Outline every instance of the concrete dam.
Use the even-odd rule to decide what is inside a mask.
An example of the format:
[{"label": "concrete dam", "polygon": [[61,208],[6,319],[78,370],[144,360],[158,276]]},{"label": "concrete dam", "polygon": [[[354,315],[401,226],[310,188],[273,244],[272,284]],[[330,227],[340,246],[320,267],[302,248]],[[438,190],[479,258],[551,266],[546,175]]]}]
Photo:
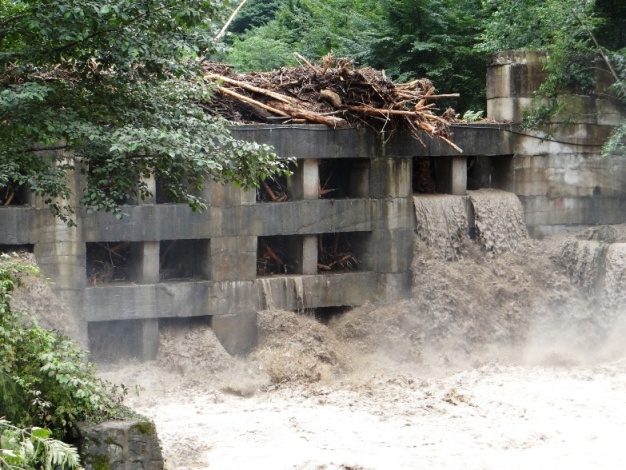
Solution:
[{"label": "concrete dam", "polygon": [[[236,137],[273,145],[280,156],[297,158],[298,164],[289,180],[268,182],[256,193],[210,182],[203,192],[208,204],[206,212],[194,213],[185,205],[169,203],[159,192],[158,181],[151,181],[154,200],[124,205],[122,221],[107,213],[76,212],[78,228],[68,228],[27,192],[16,197],[13,205],[0,208],[0,247],[4,252],[22,248],[33,252],[44,274],[54,282],[55,291],[70,308],[79,325],[84,345],[104,330],[119,331],[120,347],[128,349],[128,353],[146,360],[156,357],[160,323],[182,318],[209,318],[214,332],[229,353],[244,354],[255,346],[257,333],[256,313],[269,307],[296,311],[344,308],[371,302],[392,302],[407,296],[412,287],[411,266],[414,234],[432,238],[433,244],[445,238],[444,247],[454,257],[454,227],[483,239],[490,228],[481,213],[488,190],[517,196],[524,211],[510,212],[535,237],[601,224],[616,224],[626,222],[626,160],[623,156],[601,157],[602,144],[625,113],[605,95],[571,96],[571,101],[581,110],[579,122],[556,118],[552,135],[520,130],[517,125],[544,77],[540,56],[532,53],[501,53],[488,66],[488,117],[511,124],[461,124],[452,126],[454,142],[464,150],[463,155],[437,141],[429,140],[423,145],[407,136],[378,134],[366,129],[335,129],[314,125],[244,125],[231,129]],[[437,203],[433,197],[418,195],[430,191],[454,200],[459,224],[443,220],[444,231],[426,229],[429,207]],[[74,193],[81,191],[80,175],[73,175]],[[505,249],[492,235],[490,249]]]}]

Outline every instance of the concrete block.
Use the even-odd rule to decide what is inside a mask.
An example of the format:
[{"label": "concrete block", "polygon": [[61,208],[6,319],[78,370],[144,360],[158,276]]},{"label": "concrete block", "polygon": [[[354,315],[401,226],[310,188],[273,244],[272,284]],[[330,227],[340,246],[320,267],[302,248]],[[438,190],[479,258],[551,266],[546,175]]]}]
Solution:
[{"label": "concrete block", "polygon": [[380,158],[371,161],[369,189],[370,188],[370,198],[405,197],[409,197],[412,193],[412,159],[408,158]]},{"label": "concrete block", "polygon": [[401,272],[410,270],[412,259],[414,228],[384,231],[386,230],[381,230],[373,231],[371,235],[371,241],[369,251],[363,254],[367,257],[367,264],[372,271],[379,273]]},{"label": "concrete block", "polygon": [[146,419],[122,421],[118,420],[105,422],[95,425],[83,423],[79,425],[79,437],[78,448],[85,470],[117,469],[122,470],[133,470],[137,469],[150,470],[161,470],[165,468],[158,437],[154,423]]},{"label": "concrete block", "polygon": [[544,69],[545,65],[545,53],[534,51],[505,51],[493,55],[488,58],[487,77],[487,98],[511,97],[531,97],[548,75]]},{"label": "concrete block", "polygon": [[377,299],[380,292],[376,273],[370,272],[352,272],[295,276],[275,276],[256,280],[255,287],[257,294],[257,309],[261,310],[269,308],[273,308],[296,311],[319,307],[342,306],[353,306],[360,305],[368,301],[373,301]]},{"label": "concrete block", "polygon": [[552,198],[537,196],[535,197],[520,197],[526,217],[526,222],[529,227],[556,225],[575,225],[618,224],[626,222],[626,200],[625,196],[615,197],[604,197],[600,196],[588,197],[562,197]]},{"label": "concrete block", "polygon": [[284,157],[294,157],[298,159],[308,159],[315,158],[324,159],[347,158],[373,158],[379,156],[379,139],[375,132],[370,129],[333,129],[324,125],[307,125],[255,125],[233,126],[230,131],[238,138],[272,145],[279,156]]},{"label": "concrete block", "polygon": [[211,239],[209,245],[209,279],[218,281],[233,280],[240,280],[253,279],[256,274],[257,237],[253,236],[244,236],[240,237],[216,237]]},{"label": "concrete block", "polygon": [[38,239],[38,234],[34,227],[39,225],[34,220],[39,217],[38,211],[29,207],[12,207],[0,206],[0,244],[13,245],[34,244]]},{"label": "concrete block", "polygon": [[[380,208],[387,202],[381,200],[377,201],[365,199],[333,199],[327,200],[301,201],[278,204],[258,204],[253,218],[258,221],[258,225],[253,223],[249,228],[255,227],[255,235],[262,236],[267,236],[293,234],[306,234],[329,233],[341,231],[363,231],[370,230],[373,224],[372,217],[373,213],[382,214]],[[378,209],[373,209],[374,205]]]},{"label": "concrete block", "polygon": [[228,353],[232,355],[245,355],[252,351],[258,344],[258,330],[256,314],[254,311],[249,313],[231,314],[227,315],[215,316],[211,317],[211,326],[217,338]]}]

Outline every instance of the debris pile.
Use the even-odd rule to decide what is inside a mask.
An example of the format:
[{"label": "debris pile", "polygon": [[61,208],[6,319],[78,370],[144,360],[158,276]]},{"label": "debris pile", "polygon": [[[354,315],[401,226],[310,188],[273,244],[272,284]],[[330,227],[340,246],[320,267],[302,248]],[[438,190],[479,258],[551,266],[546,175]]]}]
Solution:
[{"label": "debris pile", "polygon": [[292,68],[283,68],[267,72],[236,74],[228,64],[207,63],[204,70],[205,78],[216,83],[218,89],[211,102],[202,105],[207,111],[237,122],[294,123],[309,123],[324,124],[337,128],[368,126],[378,131],[392,132],[398,130],[407,131],[420,142],[425,134],[441,139],[461,153],[461,149],[450,141],[449,123],[455,120],[454,110],[448,110],[441,116],[436,114],[438,99],[458,97],[458,94],[438,94],[431,81],[427,79],[421,79],[398,85],[385,76],[384,72],[369,67],[355,68],[352,60],[327,56],[318,65],[299,57],[305,64]]}]

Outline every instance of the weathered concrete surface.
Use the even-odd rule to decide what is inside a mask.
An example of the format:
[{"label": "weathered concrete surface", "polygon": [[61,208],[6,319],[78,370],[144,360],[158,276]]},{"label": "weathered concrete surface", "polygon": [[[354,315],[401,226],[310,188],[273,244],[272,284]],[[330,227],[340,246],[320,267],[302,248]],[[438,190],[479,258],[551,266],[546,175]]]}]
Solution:
[{"label": "weathered concrete surface", "polygon": [[[276,308],[295,311],[320,307],[345,306],[356,306],[364,303],[364,299],[381,297],[388,292],[399,297],[405,296],[409,287],[411,276],[410,272],[382,274],[369,271],[329,274],[321,274],[313,276],[276,276],[260,278],[255,281],[257,292],[258,310],[264,309],[272,306]],[[402,286],[401,293],[399,288],[390,288],[383,281],[393,281],[391,286]]]},{"label": "weathered concrete surface", "polygon": [[134,420],[132,421],[107,421],[98,425],[80,425],[80,431],[81,435],[78,446],[84,468],[88,470],[161,470],[165,468],[155,426],[150,420]]},{"label": "weathered concrete surface", "polygon": [[258,331],[256,315],[256,309],[247,313],[242,313],[219,316],[213,316],[211,319],[211,327],[216,336],[226,351],[232,355],[245,355],[257,347]]},{"label": "weathered concrete surface", "polygon": [[[515,128],[514,155],[512,169],[505,189],[511,190],[520,196],[525,210],[529,233],[536,236],[557,232],[587,225],[623,223],[626,219],[624,196],[626,188],[626,156],[601,156],[602,147],[613,129],[626,115],[626,110],[602,93],[607,85],[607,72],[599,62],[593,66],[596,74],[596,94],[584,95],[574,93],[561,97],[568,105],[563,113],[552,117],[545,129],[534,131]],[[488,68],[488,117],[496,119],[507,119],[520,124],[524,112],[536,104],[532,102],[534,94],[546,77],[544,69],[545,55],[533,52],[508,52],[494,55]],[[476,173],[473,183],[484,182],[484,175]]]},{"label": "weathered concrete surface", "polygon": [[[514,154],[515,136],[511,131],[511,126],[507,124],[484,124],[475,123],[471,124],[451,124],[452,141],[462,149],[465,156],[475,156],[479,155],[494,156]],[[397,134],[384,143],[384,155],[390,157],[449,156],[457,156],[461,154],[452,147],[444,142],[425,135],[422,140],[424,145],[417,142],[408,135]]]}]

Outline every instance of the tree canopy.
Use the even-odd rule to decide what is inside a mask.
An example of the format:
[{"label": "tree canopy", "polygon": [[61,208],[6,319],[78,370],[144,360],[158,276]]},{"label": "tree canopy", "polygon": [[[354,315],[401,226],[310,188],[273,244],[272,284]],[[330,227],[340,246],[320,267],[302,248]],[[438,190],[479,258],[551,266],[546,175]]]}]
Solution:
[{"label": "tree canopy", "polygon": [[186,202],[194,209],[202,209],[204,202],[189,191],[198,188],[209,178],[222,182],[235,182],[246,187],[254,186],[266,176],[285,170],[286,166],[267,147],[234,140],[227,131],[226,123],[205,113],[199,105],[207,100],[212,90],[201,74],[201,59],[216,51],[214,40],[226,1],[202,0],[0,0],[0,187],[26,184],[48,204],[54,214],[71,222],[70,190],[67,184],[65,169],[77,167],[84,173],[87,183],[84,193],[78,196],[82,204],[94,210],[112,211],[121,216],[118,204],[129,196],[146,198],[149,194],[145,179],[153,175],[161,183],[168,198],[176,202]]},{"label": "tree canopy", "polygon": [[226,59],[235,63],[242,71],[265,70],[294,63],[293,51],[315,59],[331,51],[337,56],[348,55],[358,60],[361,64],[383,69],[393,78],[402,81],[425,76],[432,79],[440,91],[461,93],[461,99],[448,102],[460,112],[483,109],[485,100],[485,61],[487,54],[508,49],[540,49],[549,52],[550,80],[542,91],[548,94],[573,84],[584,87],[589,85],[588,65],[580,58],[599,52],[589,33],[595,34],[599,44],[608,51],[618,52],[626,46],[626,6],[620,0],[395,0],[347,2],[343,0],[316,2],[309,0],[289,0],[266,2],[259,0],[249,0],[241,12],[241,20],[231,36],[232,52]]}]

